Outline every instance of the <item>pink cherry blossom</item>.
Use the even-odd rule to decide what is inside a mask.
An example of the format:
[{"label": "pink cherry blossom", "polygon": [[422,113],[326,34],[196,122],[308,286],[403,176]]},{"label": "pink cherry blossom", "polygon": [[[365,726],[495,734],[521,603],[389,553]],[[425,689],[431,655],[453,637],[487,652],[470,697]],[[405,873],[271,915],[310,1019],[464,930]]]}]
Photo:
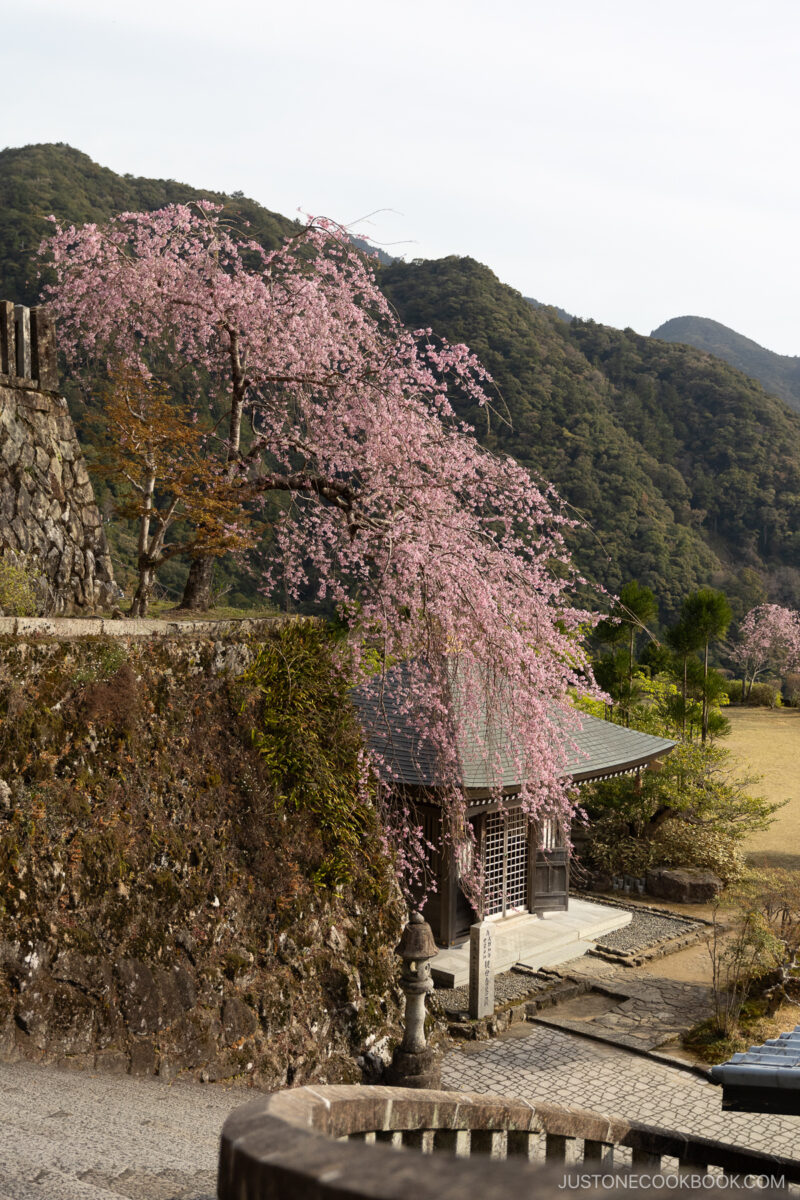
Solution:
[{"label": "pink cherry blossom", "polygon": [[769,669],[780,675],[800,666],[800,613],[773,603],[755,607],[747,613],[740,627],[738,642],[731,651],[731,657],[742,669],[744,675],[745,699],[758,676]]},{"label": "pink cherry blossom", "polygon": [[[562,536],[567,524],[555,493],[513,460],[486,452],[455,412],[450,397],[461,396],[485,406],[490,376],[465,345],[449,345],[427,330],[406,331],[376,284],[373,269],[332,222],[318,219],[273,253],[232,233],[219,209],[208,205],[174,206],[150,214],[123,214],[101,227],[59,228],[44,246],[58,279],[46,296],[60,323],[60,340],[74,369],[89,375],[119,362],[150,377],[182,367],[188,412],[224,397],[227,416],[216,451],[249,505],[275,490],[290,498],[277,520],[274,556],[259,565],[267,589],[279,584],[298,597],[312,575],[318,596],[333,602],[350,632],[351,660],[358,678],[400,661],[416,665],[405,672],[405,711],[437,751],[452,837],[467,838],[457,731],[479,733],[489,715],[511,733],[507,745],[529,814],[552,813],[566,827],[574,802],[564,767],[572,721],[568,692],[593,687],[580,635],[591,618],[574,597],[576,580]],[[399,867],[406,879],[418,869],[425,840],[410,808],[387,806],[385,817]],[[503,782],[503,754],[485,737],[482,743],[499,792]],[[465,680],[454,711],[453,672]]]}]

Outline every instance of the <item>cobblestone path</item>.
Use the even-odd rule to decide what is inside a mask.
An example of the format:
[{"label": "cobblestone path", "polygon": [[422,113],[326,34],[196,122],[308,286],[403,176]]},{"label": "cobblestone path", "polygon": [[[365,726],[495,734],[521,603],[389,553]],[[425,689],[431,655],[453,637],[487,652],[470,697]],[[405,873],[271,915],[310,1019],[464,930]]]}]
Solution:
[{"label": "cobblestone path", "polygon": [[798,1156],[800,1152],[800,1117],[729,1113],[721,1111],[721,1089],[692,1074],[612,1046],[592,1042],[558,1030],[522,1024],[488,1043],[472,1043],[447,1055],[443,1072],[444,1087],[524,1099],[575,1105],[602,1113],[720,1140],[769,1153]]}]

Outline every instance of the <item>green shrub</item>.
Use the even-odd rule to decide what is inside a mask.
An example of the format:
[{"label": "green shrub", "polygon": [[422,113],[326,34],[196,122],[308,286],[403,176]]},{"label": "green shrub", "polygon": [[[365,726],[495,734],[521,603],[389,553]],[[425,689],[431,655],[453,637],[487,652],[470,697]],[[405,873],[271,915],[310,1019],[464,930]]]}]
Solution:
[{"label": "green shrub", "polygon": [[40,597],[42,589],[40,573],[36,568],[35,561],[29,557],[8,550],[0,558],[0,612],[7,616],[35,616],[41,609]]},{"label": "green shrub", "polygon": [[337,638],[329,629],[308,623],[283,626],[272,639],[259,645],[255,658],[242,677],[242,684],[260,695],[259,723],[252,729],[252,740],[268,770],[272,790],[277,802],[289,812],[305,812],[312,817],[322,841],[322,854],[312,881],[333,888],[351,882],[362,857],[369,811],[362,802],[365,785],[361,764],[361,735],[348,694],[348,677],[337,660]]},{"label": "green shrub", "polygon": [[[753,683],[742,701],[743,685],[741,680],[728,680],[726,684],[726,691],[731,704],[742,704],[754,707],[780,707],[782,702],[779,681],[765,681]],[[800,675],[792,677],[796,680],[795,689],[797,694],[794,700],[787,699],[787,703],[797,703],[800,698]]]},{"label": "green shrub", "polygon": [[780,686],[774,683],[762,682],[753,684],[746,698],[747,706],[776,708],[781,706]]},{"label": "green shrub", "polygon": [[613,875],[620,874],[643,875],[650,866],[687,866],[711,869],[727,883],[737,878],[742,870],[741,849],[748,836],[768,827],[780,804],[773,804],[749,791],[755,780],[735,775],[727,752],[717,745],[678,740],[674,749],[664,757],[659,771],[645,770],[639,780],[628,775],[583,786],[580,801],[589,818],[582,857],[586,866]]},{"label": "green shrub", "polygon": [[116,675],[127,660],[127,651],[124,645],[118,642],[100,643],[96,647],[87,647],[88,652],[72,672],[71,679],[74,684],[81,685],[108,681]]}]

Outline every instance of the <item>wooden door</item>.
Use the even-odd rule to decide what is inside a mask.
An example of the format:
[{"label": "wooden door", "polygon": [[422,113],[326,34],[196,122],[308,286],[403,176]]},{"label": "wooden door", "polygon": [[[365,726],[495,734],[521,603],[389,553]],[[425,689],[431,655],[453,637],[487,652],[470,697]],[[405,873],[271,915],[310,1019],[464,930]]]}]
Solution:
[{"label": "wooden door", "polygon": [[484,915],[506,917],[528,911],[530,847],[529,819],[520,807],[487,813],[485,820],[483,838],[484,896]]},{"label": "wooden door", "polygon": [[531,850],[535,846],[535,855],[531,852],[532,872],[531,888],[532,894],[531,910],[537,913],[549,911],[566,911],[568,907],[569,881],[569,851],[556,821],[551,818],[546,818],[532,827],[533,844]]}]

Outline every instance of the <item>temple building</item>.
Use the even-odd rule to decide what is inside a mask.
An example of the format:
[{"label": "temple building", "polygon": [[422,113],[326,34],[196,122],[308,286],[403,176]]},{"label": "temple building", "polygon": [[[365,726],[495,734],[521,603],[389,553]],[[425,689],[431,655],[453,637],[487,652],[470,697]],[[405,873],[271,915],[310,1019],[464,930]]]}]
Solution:
[{"label": "temple building", "polygon": [[[550,817],[535,821],[525,813],[511,754],[501,755],[502,785],[494,784],[496,755],[486,754],[487,735],[457,737],[466,813],[483,866],[482,911],[477,912],[461,885],[463,844],[461,850],[443,834],[442,777],[433,746],[419,737],[394,688],[398,677],[390,672],[380,689],[366,685],[355,690],[354,699],[371,749],[381,758],[396,786],[413,806],[430,846],[429,867],[437,887],[428,897],[424,910],[441,950],[433,964],[434,977],[444,985],[459,986],[468,979],[468,942],[470,926],[484,917],[495,922],[495,971],[503,970],[520,963],[536,968],[561,962],[587,951],[597,937],[630,922],[630,912],[569,897],[569,850],[556,820]],[[566,759],[565,774],[577,784],[645,770],[672,750],[674,742],[577,712],[578,726],[565,735]]]}]

